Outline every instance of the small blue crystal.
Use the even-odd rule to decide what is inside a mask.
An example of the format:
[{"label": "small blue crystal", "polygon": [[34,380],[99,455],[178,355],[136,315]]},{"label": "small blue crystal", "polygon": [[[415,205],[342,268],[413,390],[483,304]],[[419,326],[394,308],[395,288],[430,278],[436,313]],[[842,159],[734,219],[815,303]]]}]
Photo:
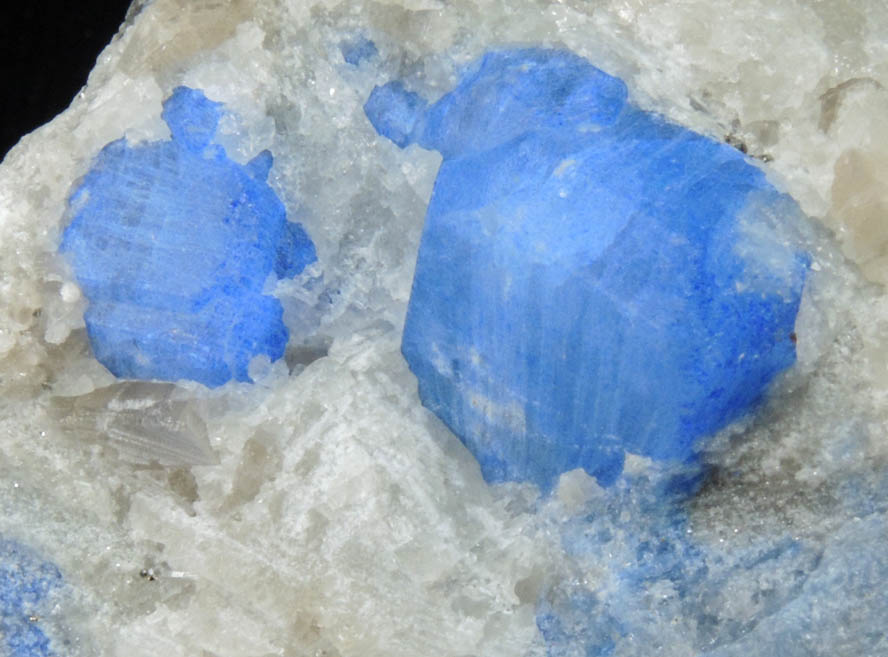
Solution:
[{"label": "small blue crystal", "polygon": [[249,381],[247,370],[251,358],[264,354],[274,361],[282,356],[288,337],[279,300],[262,293],[269,275],[292,278],[317,259],[314,246],[301,226],[287,221],[284,206],[265,181],[274,159],[266,150],[246,165],[235,163],[213,141],[223,109],[200,91],[179,86],[164,104],[163,115],[173,139],[132,146],[123,139],[107,144],[69,200],[73,217],[64,234],[60,250],[67,254],[89,303],[84,319],[95,356],[117,377],[169,380],[189,379],[215,387],[230,380]]},{"label": "small blue crystal", "polygon": [[62,585],[62,575],[53,564],[43,561],[29,549],[17,542],[0,537],[0,637],[5,644],[8,652],[12,657],[47,657],[55,653],[51,650],[50,641],[39,623],[40,616],[45,613],[49,596]]},{"label": "small blue crystal", "polygon": [[426,101],[416,93],[408,91],[400,81],[392,81],[380,87],[375,87],[364,107],[365,112],[378,132],[389,139],[402,148],[407,146],[415,140],[416,127],[419,120],[426,112],[428,105]]},{"label": "small blue crystal", "polygon": [[357,36],[353,38],[345,40],[340,44],[340,50],[346,63],[355,66],[359,66],[361,62],[372,58],[377,55],[378,49],[373,41],[364,36]]},{"label": "small blue crystal", "polygon": [[456,88],[431,106],[398,81],[374,89],[364,109],[377,131],[402,147],[415,142],[444,156],[429,205],[401,349],[419,381],[420,397],[475,453],[487,481],[531,481],[548,490],[561,473],[581,466],[606,486],[620,474],[626,451],[660,460],[682,462],[695,460],[700,441],[754,408],[775,376],[795,361],[794,326],[809,257],[784,237],[801,215],[792,200],[776,191],[740,152],[631,105],[624,83],[568,52],[534,49],[488,53],[464,75]]}]

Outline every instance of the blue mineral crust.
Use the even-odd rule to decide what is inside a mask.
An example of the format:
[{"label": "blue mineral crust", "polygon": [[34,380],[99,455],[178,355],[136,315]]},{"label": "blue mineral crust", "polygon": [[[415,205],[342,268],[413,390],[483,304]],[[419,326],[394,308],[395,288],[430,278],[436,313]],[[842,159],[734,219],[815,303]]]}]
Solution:
[{"label": "blue mineral crust", "polygon": [[776,375],[794,363],[794,324],[810,259],[786,237],[800,218],[798,208],[737,151],[630,104],[625,84],[567,51],[528,49],[487,53],[469,69],[456,87],[431,106],[397,80],[373,90],[364,110],[377,131],[402,147],[415,143],[444,155],[426,217],[401,350],[418,379],[421,400],[459,436],[477,458],[487,481],[531,481],[548,490],[561,473],[581,466],[606,486],[620,476],[626,451],[663,461],[688,462],[696,459],[701,440],[755,408]]},{"label": "blue mineral crust", "polygon": [[47,657],[56,653],[51,648],[51,641],[41,627],[41,616],[49,610],[49,600],[53,592],[61,588],[63,582],[61,574],[54,565],[41,559],[26,547],[15,541],[0,537],[0,644],[5,644],[7,654],[13,657]]},{"label": "blue mineral crust", "polygon": [[73,218],[65,231],[60,250],[66,253],[89,303],[84,320],[95,357],[118,377],[169,380],[189,379],[214,387],[233,379],[248,382],[247,365],[256,355],[266,355],[273,361],[282,356],[288,337],[279,300],[262,293],[269,275],[292,278],[317,259],[314,246],[300,224],[288,222],[284,206],[265,181],[274,159],[266,150],[245,166],[232,161],[213,140],[224,109],[197,90],[179,86],[165,102],[162,116],[170,128],[171,140],[130,146],[124,138],[107,145],[98,155],[90,170],[68,200]]}]

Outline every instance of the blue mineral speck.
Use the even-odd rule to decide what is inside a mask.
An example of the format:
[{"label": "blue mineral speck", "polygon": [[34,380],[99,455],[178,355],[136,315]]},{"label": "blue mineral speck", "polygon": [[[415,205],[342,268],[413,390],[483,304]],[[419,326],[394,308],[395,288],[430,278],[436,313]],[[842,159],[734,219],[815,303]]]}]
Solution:
[{"label": "blue mineral speck", "polygon": [[415,143],[444,155],[429,205],[401,348],[419,383],[421,401],[447,423],[477,457],[487,481],[529,480],[548,490],[562,473],[580,466],[607,486],[619,477],[627,451],[662,461],[694,461],[702,439],[755,408],[776,375],[794,362],[793,329],[807,270],[808,256],[787,238],[802,219],[793,201],[775,190],[760,171],[735,149],[671,123],[628,102],[625,83],[564,51],[529,49],[487,53],[467,71],[455,88],[431,106],[398,81],[374,89],[364,110],[377,131],[402,147]]},{"label": "blue mineral speck", "polygon": [[378,54],[378,49],[373,41],[364,36],[357,36],[340,42],[340,50],[346,63],[355,66],[359,66],[361,62],[371,59]]},{"label": "blue mineral speck", "polygon": [[106,145],[69,199],[73,218],[65,231],[60,250],[67,254],[90,305],[84,316],[95,357],[118,377],[168,380],[189,379],[214,387],[233,379],[248,382],[247,367],[253,356],[266,355],[273,361],[282,356],[288,337],[279,300],[262,293],[268,276],[293,277],[316,259],[314,246],[301,226],[287,221],[285,208],[266,181],[274,158],[265,150],[244,166],[232,161],[213,139],[224,108],[197,90],[179,86],[164,103],[162,116],[170,128],[171,140],[132,146],[122,139]]},{"label": "blue mineral speck", "polygon": [[417,123],[427,109],[427,102],[416,93],[408,91],[400,81],[393,81],[374,89],[364,106],[364,110],[377,132],[403,148],[415,141],[415,132]]},{"label": "blue mineral speck", "polygon": [[5,644],[7,652],[12,657],[47,657],[54,654],[50,640],[42,628],[40,619],[48,610],[48,601],[53,592],[62,586],[62,575],[55,566],[41,559],[29,549],[15,541],[0,537],[0,640]]}]

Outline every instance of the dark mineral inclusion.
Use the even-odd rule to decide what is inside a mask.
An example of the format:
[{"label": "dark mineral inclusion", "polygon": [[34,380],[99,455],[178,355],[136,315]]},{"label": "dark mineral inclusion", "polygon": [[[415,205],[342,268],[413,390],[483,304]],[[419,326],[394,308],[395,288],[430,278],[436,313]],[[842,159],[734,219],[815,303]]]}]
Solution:
[{"label": "dark mineral inclusion", "polygon": [[397,81],[375,88],[364,108],[376,130],[402,147],[415,143],[444,155],[427,214],[401,348],[418,380],[421,399],[466,443],[489,481],[532,481],[547,490],[562,472],[581,467],[607,485],[621,474],[626,451],[663,461],[693,462],[702,439],[754,408],[775,376],[795,361],[793,330],[809,259],[788,237],[804,219],[791,199],[772,188],[761,171],[735,149],[671,123],[628,102],[626,84],[565,51],[530,49],[487,53],[465,73],[456,87],[432,105]]},{"label": "dark mineral inclusion", "polygon": [[132,146],[123,139],[107,144],[69,200],[72,219],[64,234],[60,250],[67,254],[90,305],[84,315],[90,342],[96,357],[117,377],[168,380],[189,379],[214,387],[233,379],[249,382],[247,370],[251,358],[263,354],[273,361],[282,356],[288,337],[279,300],[262,293],[268,276],[293,277],[316,259],[315,248],[300,224],[288,222],[284,206],[266,182],[273,156],[265,150],[245,166],[230,160],[221,146],[212,143],[223,108],[198,90],[179,86],[164,104],[163,115],[173,139]]}]

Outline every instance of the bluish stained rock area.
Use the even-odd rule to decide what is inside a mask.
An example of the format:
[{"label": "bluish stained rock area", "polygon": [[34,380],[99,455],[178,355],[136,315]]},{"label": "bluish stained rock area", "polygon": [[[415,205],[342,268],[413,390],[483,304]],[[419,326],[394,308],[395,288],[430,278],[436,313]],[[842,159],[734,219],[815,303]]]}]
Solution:
[{"label": "bluish stained rock area", "polygon": [[376,130],[402,147],[415,143],[444,155],[427,214],[401,349],[418,380],[422,402],[442,419],[476,456],[487,481],[532,481],[547,491],[562,473],[580,466],[608,486],[621,474],[626,451],[666,462],[694,462],[703,439],[757,407],[774,377],[795,362],[794,325],[809,262],[809,256],[788,237],[804,219],[792,199],[778,192],[739,151],[641,110],[628,101],[626,84],[569,52],[528,48],[487,53],[465,73],[456,88],[431,105],[398,80],[374,89],[364,110]]},{"label": "bluish stained rock area", "polygon": [[[701,657],[748,657],[752,655],[786,655],[794,657],[888,654],[888,629],[884,622],[888,593],[881,584],[888,575],[888,553],[882,547],[888,539],[887,479],[883,475],[867,482],[854,475],[841,484],[830,512],[835,521],[828,535],[805,533],[788,523],[773,533],[758,533],[745,528],[722,527],[721,540],[698,540],[682,499],[662,496],[659,477],[622,474],[614,484],[589,501],[584,512],[567,519],[552,518],[550,532],[558,536],[578,575],[558,578],[540,595],[536,618],[549,657],[673,654],[697,655]],[[662,464],[660,475],[672,476]]]},{"label": "bluish stained rock area", "polygon": [[179,86],[165,102],[162,115],[170,130],[172,139],[130,146],[124,138],[107,145],[96,158],[91,169],[69,197],[72,219],[65,231],[60,250],[67,255],[89,303],[84,320],[95,357],[118,377],[167,380],[191,379],[212,387],[232,380],[249,381],[247,370],[251,358],[264,354],[273,361],[282,356],[288,337],[279,300],[262,293],[268,276],[293,277],[316,259],[315,247],[301,225],[288,222],[284,206],[265,180],[274,160],[266,150],[245,166],[232,161],[213,139],[224,108],[197,90]]},{"label": "bluish stained rock area", "polygon": [[26,547],[15,541],[0,537],[0,645],[5,646],[6,654],[12,657],[45,657],[57,654],[52,648],[50,639],[42,628],[41,617],[48,611],[50,595],[64,585],[61,574],[54,564],[44,561]]}]

